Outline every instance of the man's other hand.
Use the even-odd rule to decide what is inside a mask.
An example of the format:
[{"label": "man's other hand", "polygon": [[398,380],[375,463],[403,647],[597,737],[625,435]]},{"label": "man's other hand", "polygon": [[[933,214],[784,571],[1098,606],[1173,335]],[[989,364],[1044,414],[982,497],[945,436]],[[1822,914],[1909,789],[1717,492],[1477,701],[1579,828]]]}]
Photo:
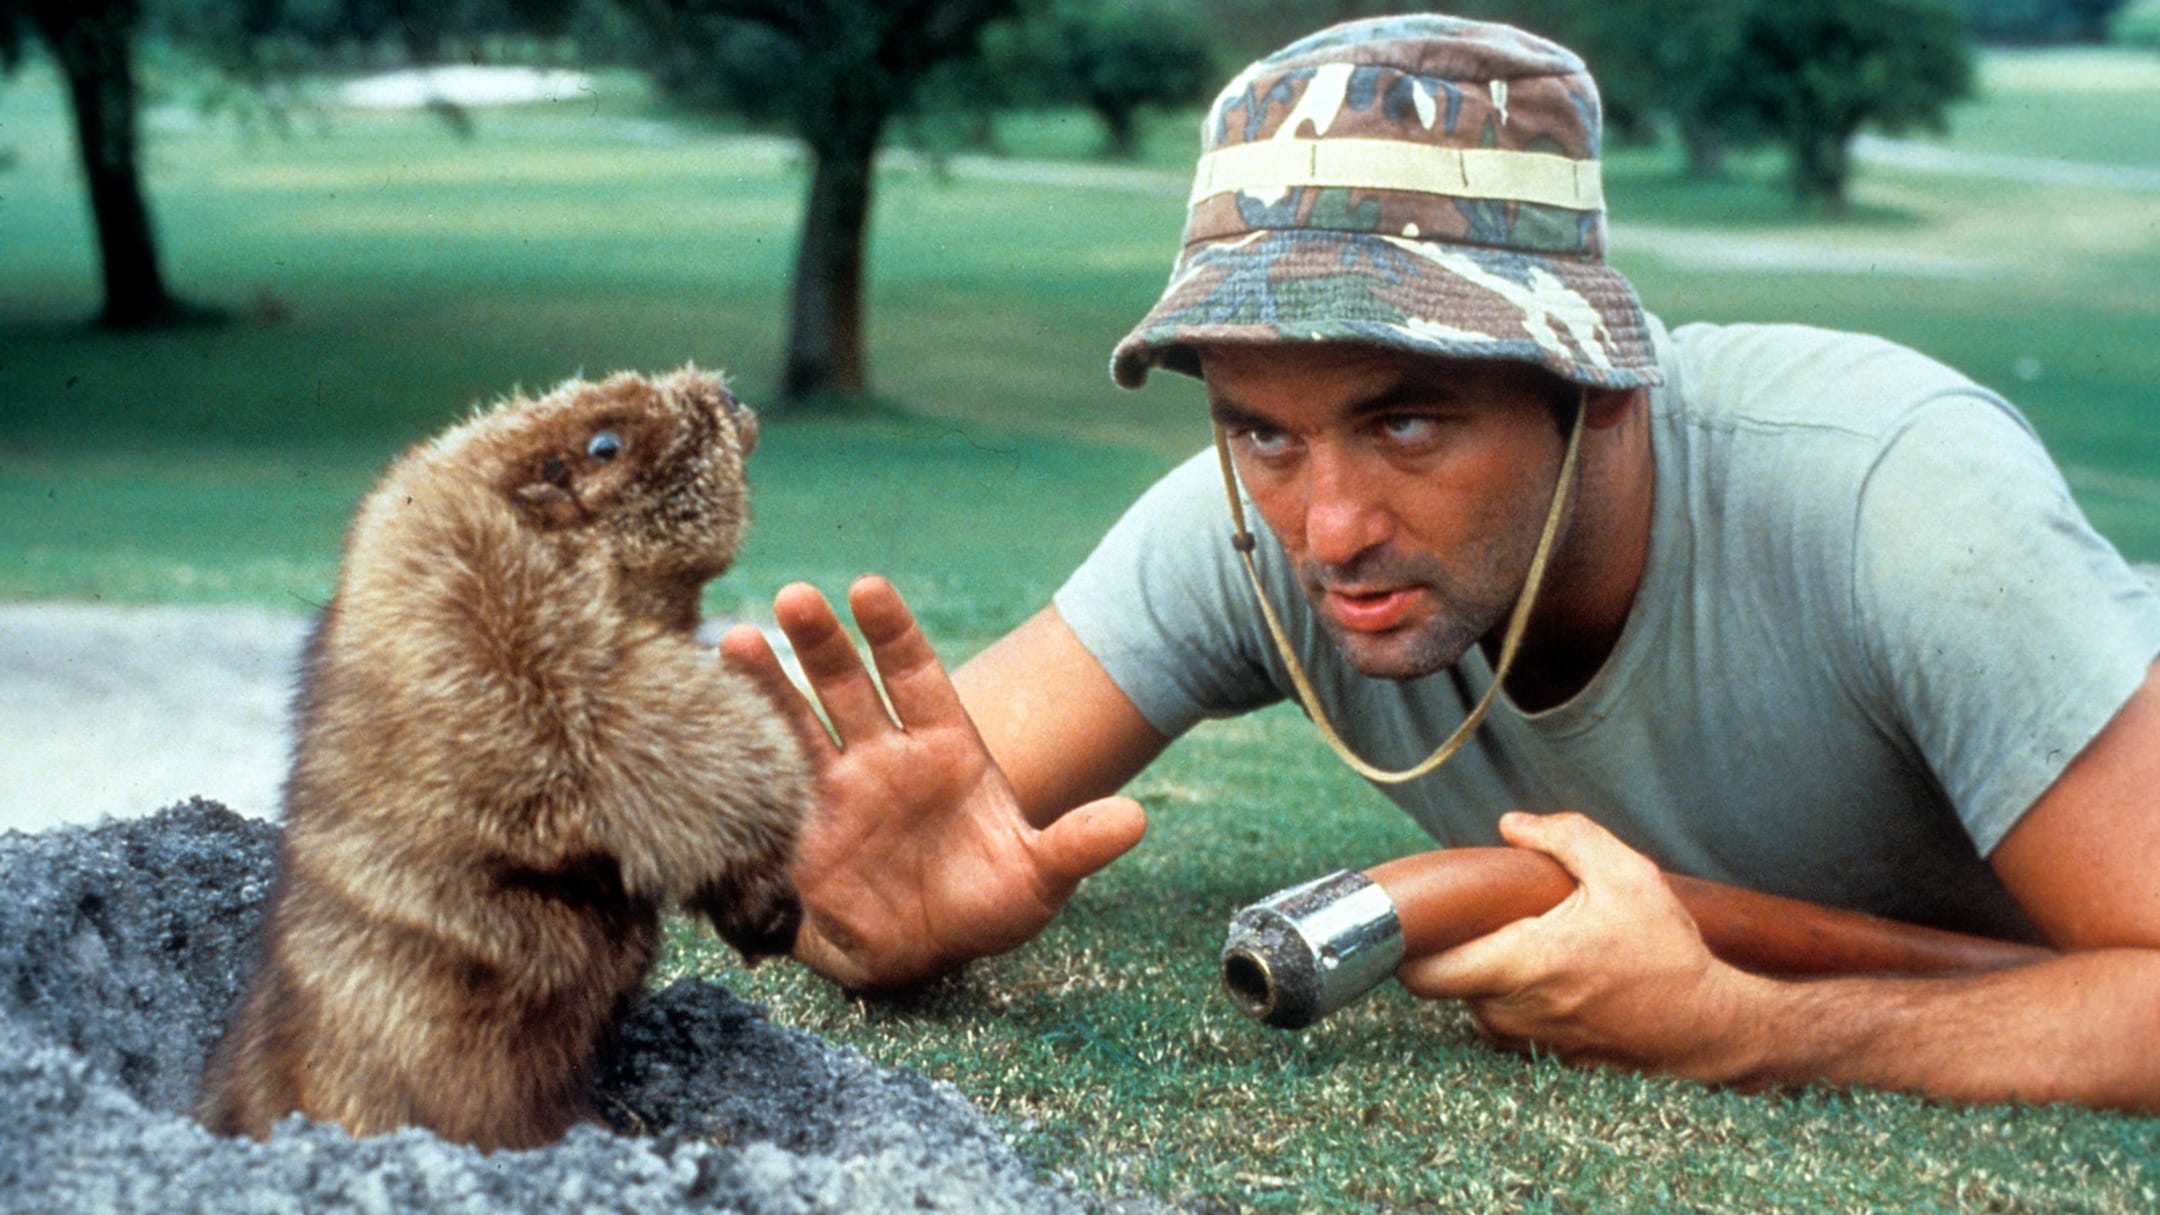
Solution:
[{"label": "man's other hand", "polygon": [[1656,865],[1583,815],[1510,813],[1498,824],[1507,843],[1552,855],[1578,881],[1578,888],[1547,914],[1519,921],[1451,950],[1405,963],[1397,977],[1413,995],[1466,1000],[1482,1035],[1517,1050],[1533,1044],[1572,1062],[1594,1062],[1720,1079],[1727,1073],[1726,1051],[1736,1045],[1738,992],[1756,980],[1716,959]]}]

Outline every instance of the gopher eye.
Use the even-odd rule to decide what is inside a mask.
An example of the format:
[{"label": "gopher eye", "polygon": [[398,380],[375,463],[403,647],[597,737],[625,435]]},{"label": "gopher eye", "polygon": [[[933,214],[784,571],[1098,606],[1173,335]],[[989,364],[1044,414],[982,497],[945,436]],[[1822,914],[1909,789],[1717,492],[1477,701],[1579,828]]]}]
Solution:
[{"label": "gopher eye", "polygon": [[623,448],[623,443],[619,435],[611,430],[603,430],[593,435],[588,444],[586,455],[595,460],[605,462],[613,459],[620,454]]}]

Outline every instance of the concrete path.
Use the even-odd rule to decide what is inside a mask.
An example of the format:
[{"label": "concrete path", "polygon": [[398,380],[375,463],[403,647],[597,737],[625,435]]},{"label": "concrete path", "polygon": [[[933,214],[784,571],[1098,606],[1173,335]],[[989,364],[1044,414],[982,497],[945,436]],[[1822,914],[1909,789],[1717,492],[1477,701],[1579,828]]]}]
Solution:
[{"label": "concrete path", "polygon": [[308,625],[305,617],[250,609],[174,607],[138,608],[41,603],[0,605],[0,829],[36,830],[62,823],[90,823],[108,815],[133,818],[198,793],[252,817],[274,817],[289,751],[288,706]]},{"label": "concrete path", "polygon": [[[0,830],[37,831],[51,826],[140,816],[198,794],[252,817],[275,818],[291,747],[290,711],[310,622],[304,614],[226,607],[118,607],[64,603],[0,604]],[[792,671],[792,656],[784,638],[772,633],[775,648]],[[705,640],[715,641],[726,622],[708,622]]]},{"label": "concrete path", "polygon": [[1851,152],[1861,162],[1917,171],[2037,184],[2100,188],[2139,193],[2160,193],[2160,168],[2076,161],[2056,158],[1976,153],[1955,150],[1927,142],[1870,135],[1856,136]]}]

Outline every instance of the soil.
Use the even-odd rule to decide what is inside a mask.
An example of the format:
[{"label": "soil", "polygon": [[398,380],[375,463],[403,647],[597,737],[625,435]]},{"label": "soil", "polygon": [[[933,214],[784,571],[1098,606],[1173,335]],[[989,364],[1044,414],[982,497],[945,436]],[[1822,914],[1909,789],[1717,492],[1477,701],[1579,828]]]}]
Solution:
[{"label": "soil", "polygon": [[203,1062],[248,974],[255,931],[273,880],[276,825],[197,798],[144,817],[0,837],[0,1088],[14,1107],[0,1122],[0,1211],[113,1215],[135,1212],[637,1212],[849,1213],[909,1210],[984,1212],[1162,1211],[1149,1200],[1104,1201],[1033,1167],[1015,1152],[999,1126],[948,1085],[873,1065],[856,1053],[769,1022],[760,1010],[708,981],[685,980],[647,998],[622,1027],[599,1084],[611,1125],[581,1127],[549,1149],[484,1155],[417,1129],[356,1141],[336,1127],[291,1116],[264,1143],[211,1135],[186,1115]]}]

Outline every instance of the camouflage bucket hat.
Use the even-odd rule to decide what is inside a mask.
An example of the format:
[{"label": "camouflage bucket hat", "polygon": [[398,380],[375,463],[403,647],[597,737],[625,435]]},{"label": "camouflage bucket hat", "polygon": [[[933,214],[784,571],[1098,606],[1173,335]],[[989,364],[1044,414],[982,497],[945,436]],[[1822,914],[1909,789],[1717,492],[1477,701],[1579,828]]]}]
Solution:
[{"label": "camouflage bucket hat", "polygon": [[1180,256],[1160,302],[1112,352],[1112,375],[1123,387],[1137,388],[1155,365],[1197,376],[1194,343],[1363,342],[1439,356],[1508,359],[1535,363],[1574,383],[1622,389],[1660,382],[1641,306],[1628,281],[1605,264],[1605,219],[1598,159],[1602,119],[1596,87],[1579,57],[1559,45],[1504,25],[1425,14],[1357,21],[1323,30],[1251,65],[1222,91],[1209,113]]}]

